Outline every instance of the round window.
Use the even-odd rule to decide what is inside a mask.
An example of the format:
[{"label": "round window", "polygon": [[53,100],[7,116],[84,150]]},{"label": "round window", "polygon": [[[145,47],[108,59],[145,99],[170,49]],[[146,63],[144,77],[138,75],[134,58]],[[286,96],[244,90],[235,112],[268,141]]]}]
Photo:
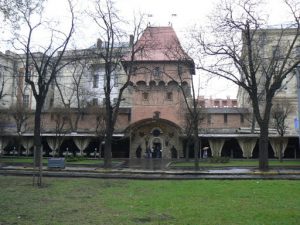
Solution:
[{"label": "round window", "polygon": [[154,129],[152,133],[153,135],[153,136],[157,137],[161,134],[160,130],[156,129],[155,130]]}]

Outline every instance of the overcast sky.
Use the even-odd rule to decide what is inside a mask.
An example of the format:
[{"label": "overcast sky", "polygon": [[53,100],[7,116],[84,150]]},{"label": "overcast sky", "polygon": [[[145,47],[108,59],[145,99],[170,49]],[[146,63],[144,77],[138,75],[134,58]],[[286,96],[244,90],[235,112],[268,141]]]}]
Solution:
[{"label": "overcast sky", "polygon": [[[204,25],[208,23],[208,17],[215,5],[219,0],[163,0],[118,0],[116,2],[118,7],[124,16],[130,17],[133,12],[137,12],[139,11],[153,16],[148,18],[151,25],[158,26],[167,26],[170,21],[182,43],[186,42],[185,35],[189,28],[193,27],[195,24],[200,25]],[[201,78],[200,77],[201,86],[200,95],[203,95],[207,97],[220,98],[225,98],[229,96],[232,98],[236,98],[237,91],[237,87],[231,83],[221,79],[210,79],[199,71]],[[288,22],[289,18],[287,17],[288,11],[282,0],[265,0],[265,9],[261,9],[269,14],[269,25],[276,25]]]},{"label": "overcast sky", "polygon": [[[145,17],[152,26],[166,26],[171,23],[177,34],[181,42],[184,44],[187,40],[185,35],[188,30],[196,24],[199,25],[205,25],[208,21],[208,17],[215,5],[219,0],[155,0],[114,0],[122,18],[126,20],[132,20],[134,13],[143,13],[150,16]],[[208,80],[206,76],[201,74],[201,87],[202,87],[200,95],[211,96],[214,98],[225,98],[229,95],[232,99],[236,97],[237,88],[232,84],[219,79],[215,80]],[[265,0],[265,12],[270,13],[269,24],[278,24],[285,23],[289,20],[287,17],[288,11],[283,5],[283,0]],[[47,13],[50,16],[64,18],[66,22],[67,20],[68,13],[66,13],[66,1],[56,0],[48,0]],[[85,25],[82,30],[77,30],[78,33],[82,33],[82,39],[85,40],[86,47],[93,44],[97,38],[97,30],[90,25],[90,21],[84,20]],[[77,8],[81,8],[93,1],[90,0],[77,0]]]}]

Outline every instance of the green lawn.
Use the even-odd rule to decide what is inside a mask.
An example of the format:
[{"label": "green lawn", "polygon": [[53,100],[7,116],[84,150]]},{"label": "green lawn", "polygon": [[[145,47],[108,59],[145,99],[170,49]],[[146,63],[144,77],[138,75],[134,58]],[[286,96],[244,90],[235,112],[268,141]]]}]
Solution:
[{"label": "green lawn", "polygon": [[44,178],[45,187],[41,188],[31,187],[32,177],[22,177],[0,176],[0,224],[10,225],[14,224],[23,225],[42,225],[109,224],[176,224],[180,225],[187,224],[213,225],[217,224],[226,225],[260,225],[264,224],[273,225],[300,225],[300,181],[272,181],[262,180],[240,181],[210,181],[204,180],[190,181],[151,181],[129,180],[84,179],[72,178]]},{"label": "green lawn", "polygon": [[[258,161],[256,160],[249,160],[243,159],[245,160],[231,160],[227,163],[211,163],[207,161],[200,161],[199,164],[200,167],[223,167],[238,166],[236,167],[243,166],[258,166]],[[269,160],[269,165],[272,166],[300,166],[300,160],[285,160],[282,162],[281,162],[278,160]],[[194,167],[194,162],[195,161],[191,160],[188,162],[181,161],[179,162],[172,162],[170,166],[174,168],[179,167],[177,168],[184,167]]]},{"label": "green lawn", "polygon": [[[0,160],[0,162],[7,163],[33,163],[33,157],[1,157]],[[43,163],[47,163],[47,159],[43,159]]]}]

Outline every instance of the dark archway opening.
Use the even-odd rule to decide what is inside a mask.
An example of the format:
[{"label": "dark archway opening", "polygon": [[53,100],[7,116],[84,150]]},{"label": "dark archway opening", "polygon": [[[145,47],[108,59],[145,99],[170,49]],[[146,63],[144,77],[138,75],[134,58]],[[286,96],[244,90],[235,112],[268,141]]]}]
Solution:
[{"label": "dark archway opening", "polygon": [[226,140],[222,149],[221,154],[222,157],[239,158],[243,158],[243,153],[239,145],[237,140],[235,138],[231,138],[231,139]]},{"label": "dark archway opening", "polygon": [[298,138],[289,138],[288,144],[284,153],[284,158],[288,158],[293,159],[300,158],[299,144]]},{"label": "dark archway opening", "polygon": [[129,158],[129,153],[130,147],[129,138],[116,138],[113,140],[112,147],[112,157],[115,158]]},{"label": "dark archway opening", "polygon": [[159,142],[155,142],[154,141],[153,146],[152,158],[161,158],[162,154],[161,153],[161,143]]}]

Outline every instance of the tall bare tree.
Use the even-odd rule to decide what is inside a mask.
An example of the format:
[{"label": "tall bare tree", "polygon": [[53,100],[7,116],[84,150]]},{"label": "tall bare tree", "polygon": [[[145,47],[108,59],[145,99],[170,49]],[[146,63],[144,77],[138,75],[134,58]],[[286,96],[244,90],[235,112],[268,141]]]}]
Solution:
[{"label": "tall bare tree", "polygon": [[245,91],[249,97],[250,102],[260,130],[259,145],[259,167],[262,171],[268,169],[268,131],[273,98],[283,85],[283,81],[293,76],[293,71],[300,62],[300,60],[294,57],[294,50],[299,42],[300,28],[299,14],[300,10],[297,1],[284,0],[284,1],[295,21],[288,26],[283,26],[277,29],[268,29],[267,23],[263,16],[259,11],[261,5],[259,1],[253,0],[231,1],[224,0],[217,6],[215,14],[212,17],[213,24],[209,27],[210,35],[209,37],[202,32],[195,32],[194,37],[205,59],[200,64],[200,68],[204,71],[231,81],[237,85]]},{"label": "tall bare tree", "polygon": [[[46,21],[43,17],[44,1],[28,0],[17,1],[17,6],[14,10],[18,18],[17,23],[16,24],[12,18],[12,26],[17,26],[23,28],[19,30],[15,29],[15,38],[13,43],[16,48],[24,52],[21,59],[23,63],[24,71],[25,81],[30,87],[36,103],[35,112],[34,143],[35,147],[34,152],[34,168],[38,168],[38,178],[36,182],[38,186],[42,186],[42,153],[41,130],[41,115],[50,85],[59,72],[66,64],[62,63],[62,60],[73,33],[74,29],[74,17],[73,6],[71,0],[68,0],[68,3],[70,15],[70,26],[68,32],[64,33],[62,30],[58,30],[56,21]],[[44,42],[38,42],[37,35],[41,33],[41,32],[48,37],[43,39]]]},{"label": "tall bare tree", "polygon": [[[95,7],[95,12],[88,12],[89,15],[98,27],[101,40],[99,40],[98,46],[99,48],[96,52],[98,58],[104,67],[104,75],[103,79],[104,83],[104,105],[106,114],[105,119],[105,137],[104,160],[104,167],[111,167],[112,149],[111,150],[112,143],[112,139],[121,103],[123,100],[123,93],[130,83],[130,79],[135,53],[141,49],[137,48],[134,48],[134,44],[138,39],[142,31],[143,18],[134,20],[133,30],[131,34],[131,46],[124,44],[124,39],[128,39],[129,35],[122,29],[126,24],[119,16],[114,4],[112,0],[96,0],[94,5]],[[126,57],[126,74],[121,70],[122,62]],[[114,91],[117,87],[118,91],[117,96],[114,97]]]},{"label": "tall bare tree", "polygon": [[[204,118],[202,114],[198,103],[198,99],[200,87],[197,86],[196,83],[198,79],[195,78],[195,65],[193,60],[187,53],[189,49],[184,50],[180,43],[178,39],[174,37],[173,43],[166,46],[165,55],[171,60],[177,59],[177,66],[178,70],[175,77],[169,74],[165,74],[170,78],[176,82],[182,94],[185,108],[184,114],[185,122],[184,120],[186,134],[188,139],[187,144],[189,145],[192,140],[194,151],[194,155],[195,169],[199,169],[199,150],[201,146],[201,140],[199,137],[199,133],[202,122]],[[186,153],[187,154],[189,148],[187,145]]]}]

